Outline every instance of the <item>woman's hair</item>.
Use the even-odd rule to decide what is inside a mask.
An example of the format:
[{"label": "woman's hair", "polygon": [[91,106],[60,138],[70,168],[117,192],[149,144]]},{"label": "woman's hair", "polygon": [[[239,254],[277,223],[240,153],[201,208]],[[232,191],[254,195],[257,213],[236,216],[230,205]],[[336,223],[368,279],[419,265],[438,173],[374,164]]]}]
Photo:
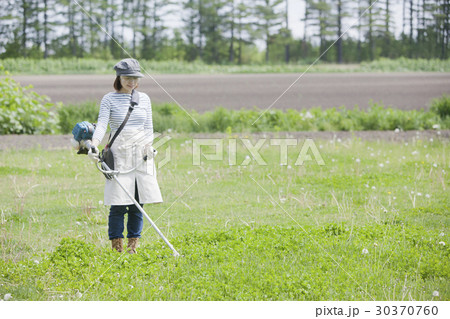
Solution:
[{"label": "woman's hair", "polygon": [[[123,87],[120,80],[120,76],[117,76],[114,82],[113,86],[116,91],[120,91],[122,88]],[[138,88],[139,84],[138,85],[137,83],[136,88]]]},{"label": "woman's hair", "polygon": [[114,82],[113,86],[116,91],[120,91],[122,89],[122,85],[120,81],[120,76],[117,76]]}]

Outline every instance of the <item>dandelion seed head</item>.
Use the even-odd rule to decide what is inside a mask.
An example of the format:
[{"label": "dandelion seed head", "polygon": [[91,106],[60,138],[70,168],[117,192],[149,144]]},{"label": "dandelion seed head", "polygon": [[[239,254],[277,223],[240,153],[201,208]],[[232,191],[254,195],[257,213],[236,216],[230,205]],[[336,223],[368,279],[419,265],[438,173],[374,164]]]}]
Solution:
[{"label": "dandelion seed head", "polygon": [[439,245],[445,246],[446,244],[446,243],[442,241],[438,243],[440,244]]},{"label": "dandelion seed head", "polygon": [[437,291],[433,291],[433,295],[432,293],[433,297],[439,297],[439,292]]},{"label": "dandelion seed head", "polygon": [[315,117],[308,111],[307,111],[304,116],[306,119],[311,119]]},{"label": "dandelion seed head", "polygon": [[362,251],[362,254],[368,254],[369,252],[365,247]]},{"label": "dandelion seed head", "polygon": [[12,295],[10,293],[6,293],[8,294],[5,294],[3,299],[4,301],[8,301],[8,300],[12,299]]}]

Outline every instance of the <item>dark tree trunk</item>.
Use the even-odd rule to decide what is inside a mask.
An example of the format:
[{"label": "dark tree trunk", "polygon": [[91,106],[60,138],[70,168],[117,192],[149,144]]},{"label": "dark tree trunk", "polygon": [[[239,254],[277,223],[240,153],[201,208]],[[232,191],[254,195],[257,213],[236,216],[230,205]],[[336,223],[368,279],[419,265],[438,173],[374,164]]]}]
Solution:
[{"label": "dark tree trunk", "polygon": [[48,57],[48,1],[46,0],[44,0],[44,22],[43,37],[44,47],[44,59],[47,59]]},{"label": "dark tree trunk", "polygon": [[231,10],[231,19],[230,32],[231,32],[230,36],[229,55],[229,62],[232,63],[234,62],[234,38],[235,20],[234,22],[235,16],[235,9],[234,0],[231,3],[232,7]]},{"label": "dark tree trunk", "polygon": [[285,45],[285,62],[287,65],[290,61],[290,47],[289,40],[290,42],[289,31],[289,24],[288,5],[288,0],[286,0],[285,5],[285,19],[287,43]]},{"label": "dark tree trunk", "polygon": [[338,9],[337,22],[337,33],[338,39],[336,44],[337,46],[337,63],[341,64],[342,62],[342,36],[341,38],[342,30],[342,0],[338,0],[337,9]]}]

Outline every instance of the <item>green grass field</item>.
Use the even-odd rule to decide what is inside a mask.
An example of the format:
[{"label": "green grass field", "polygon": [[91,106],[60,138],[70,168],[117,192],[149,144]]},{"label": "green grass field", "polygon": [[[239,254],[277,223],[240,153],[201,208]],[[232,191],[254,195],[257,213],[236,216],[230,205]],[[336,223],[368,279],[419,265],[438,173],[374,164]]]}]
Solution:
[{"label": "green grass field", "polygon": [[[111,251],[107,233],[108,207],[102,206],[104,178],[87,158],[68,150],[0,151],[0,221],[1,225],[0,298],[9,293],[13,300],[450,300],[449,222],[450,200],[450,157],[448,140],[427,140],[415,139],[405,142],[346,140],[313,140],[326,165],[320,165],[313,160],[295,166],[305,140],[299,140],[297,146],[290,146],[286,165],[280,165],[280,147],[265,141],[260,150],[261,157],[268,165],[258,165],[241,141],[237,140],[236,165],[229,165],[229,140],[223,140],[223,160],[207,160],[203,155],[201,165],[193,165],[193,140],[187,135],[178,135],[159,148],[159,163],[170,153],[171,161],[159,169],[158,177],[165,202],[158,205],[145,205],[145,209],[183,257],[175,258],[146,221],[138,255],[121,254]],[[203,147],[203,154],[214,154],[213,147]]]}]

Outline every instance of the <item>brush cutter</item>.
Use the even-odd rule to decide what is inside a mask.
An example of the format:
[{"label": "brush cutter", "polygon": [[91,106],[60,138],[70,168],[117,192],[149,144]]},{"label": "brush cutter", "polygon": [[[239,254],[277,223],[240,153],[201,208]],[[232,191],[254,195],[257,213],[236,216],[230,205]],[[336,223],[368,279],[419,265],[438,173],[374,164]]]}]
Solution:
[{"label": "brush cutter", "polygon": [[[111,170],[105,162],[100,158],[96,165],[99,171],[109,178],[114,179],[132,201],[134,204],[148,221],[165,243],[172,251],[175,257],[180,256],[179,254],[153,221],[144,210],[142,207],[123,185],[122,186],[116,175],[130,173],[138,167],[125,171]],[[95,129],[95,125],[85,121],[76,124],[76,125],[72,131],[73,137],[71,141],[72,146],[78,151],[77,154],[87,154],[89,149],[95,149],[91,144],[91,140]],[[147,160],[147,157],[142,160]]]}]

